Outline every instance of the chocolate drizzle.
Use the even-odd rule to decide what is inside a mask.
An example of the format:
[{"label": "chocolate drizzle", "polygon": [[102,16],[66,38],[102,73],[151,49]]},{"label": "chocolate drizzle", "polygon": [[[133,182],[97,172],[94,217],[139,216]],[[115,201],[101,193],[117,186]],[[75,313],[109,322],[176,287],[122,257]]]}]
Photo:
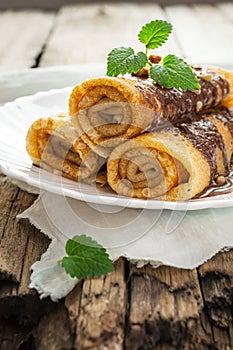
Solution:
[{"label": "chocolate drizzle", "polygon": [[203,116],[207,116],[211,114],[216,119],[223,123],[228,129],[233,137],[233,108],[219,107],[217,108],[208,110],[208,113],[202,114]]},{"label": "chocolate drizzle", "polygon": [[[213,118],[219,121],[228,129],[231,134],[231,135],[233,139],[233,110],[225,107],[218,107],[214,109],[211,109],[207,112],[201,114],[200,117],[202,118],[206,118],[211,117],[213,122]],[[222,155],[226,174],[227,173],[229,173],[230,169],[230,165],[228,161],[226,147],[223,141],[222,135],[218,131],[220,143],[216,146],[218,146],[222,152]]]},{"label": "chocolate drizzle", "polygon": [[218,131],[215,125],[210,121],[206,119],[202,119],[198,121],[194,121],[190,123],[180,123],[177,127],[182,134],[192,143],[194,147],[202,153],[203,157],[205,157],[208,162],[210,166],[211,175],[211,179],[213,179],[216,173],[216,148],[219,147],[223,152],[224,148],[224,145],[222,140],[221,135],[219,135]]},{"label": "chocolate drizzle", "polygon": [[228,176],[225,177],[226,180],[224,184],[220,185],[217,184],[215,180],[213,180],[211,184],[200,193],[193,197],[192,199],[199,199],[203,198],[212,197],[220,195],[232,193],[233,191],[233,170],[231,170]]},{"label": "chocolate drizzle", "polygon": [[[208,110],[210,111],[194,116],[187,116],[186,122],[176,124],[176,128],[193,144],[195,148],[199,150],[209,163],[210,165],[211,174],[210,185],[200,193],[194,197],[194,199],[225,194],[233,192],[233,170],[230,170],[230,165],[228,161],[225,145],[222,137],[214,123],[207,119],[210,116],[215,118],[225,125],[231,133],[233,139],[233,110],[222,107],[217,107],[219,108]],[[218,178],[216,163],[216,152],[217,146],[221,150],[226,172],[228,174],[225,178],[225,184],[218,184],[216,179]],[[191,120],[195,118],[195,121]]]},{"label": "chocolate drizzle", "polygon": [[[154,124],[153,126],[160,125],[164,118],[172,122],[182,120],[184,116],[188,113],[194,114],[216,106],[226,97],[229,92],[229,85],[227,80],[222,78],[221,76],[202,67],[193,67],[194,70],[198,77],[198,80],[201,87],[200,91],[194,92],[187,91],[185,92],[175,88],[167,89],[157,84],[150,78],[146,78],[132,77],[131,79],[136,80],[135,87],[142,95],[145,100],[149,103],[156,113]],[[207,75],[209,79],[206,79]]]},{"label": "chocolate drizzle", "polygon": [[[196,114],[188,114],[182,122],[167,123],[167,127],[164,129],[168,130],[174,134],[181,134],[188,140],[189,140],[196,149],[201,152],[202,156],[209,162],[211,176],[210,179],[210,185],[200,194],[194,197],[197,198],[210,195],[212,196],[218,194],[227,193],[233,191],[233,171],[230,173],[230,165],[228,161],[226,149],[222,136],[219,132],[213,121],[209,120],[208,117],[215,118],[225,125],[231,133],[233,139],[233,111],[224,107],[219,107],[208,111],[208,112]],[[221,150],[223,160],[226,174],[230,174],[226,179],[226,184],[222,185],[217,184],[216,179],[218,176],[216,154],[217,147]],[[159,127],[155,130],[161,129]]]},{"label": "chocolate drizzle", "polygon": [[[177,134],[182,134],[195,147],[208,162],[210,169],[210,177],[209,186],[193,198],[200,198],[233,192],[233,170],[230,171],[230,165],[222,135],[220,133],[214,120],[219,121],[228,129],[231,134],[233,143],[233,110],[219,106],[224,98],[228,95],[230,87],[228,81],[209,69],[197,66],[192,67],[196,74],[200,85],[200,90],[195,92],[186,91],[186,92],[173,88],[167,89],[160,86],[151,79],[147,77],[131,77],[136,80],[135,87],[154,110],[155,114],[154,120],[149,131],[165,129]],[[225,178],[226,180],[224,184],[217,184],[218,173],[217,164],[217,149],[220,149],[225,170],[224,174],[228,174]]]}]

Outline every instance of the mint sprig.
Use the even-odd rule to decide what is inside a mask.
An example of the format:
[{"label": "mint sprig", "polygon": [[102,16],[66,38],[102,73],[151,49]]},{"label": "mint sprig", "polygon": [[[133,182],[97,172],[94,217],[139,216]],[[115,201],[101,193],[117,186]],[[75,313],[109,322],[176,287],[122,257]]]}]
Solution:
[{"label": "mint sprig", "polygon": [[113,262],[110,260],[105,248],[91,238],[85,235],[81,235],[79,236],[75,236],[67,241],[65,249],[67,254],[63,259],[59,262],[61,265],[71,277],[75,277],[79,279],[83,279],[95,277],[99,277],[108,273],[114,270]]},{"label": "mint sprig", "polygon": [[130,47],[121,47],[113,49],[108,55],[107,70],[107,75],[111,75],[116,76],[120,74],[132,73],[136,73],[144,67],[148,61],[147,55],[143,52],[139,52],[135,54],[134,50]]},{"label": "mint sprig", "polygon": [[178,89],[180,88],[185,91],[187,90],[194,91],[200,89],[197,77],[193,73],[192,69],[190,67],[185,61],[178,57],[174,55],[168,55],[162,60],[161,64],[157,64],[153,65],[150,69],[150,77],[162,86],[165,86],[166,88],[170,88],[174,87]]},{"label": "mint sprig", "polygon": [[149,58],[148,49],[153,49],[163,45],[163,44],[168,38],[172,30],[172,25],[168,22],[161,20],[155,20],[144,25],[138,35],[139,41],[146,45],[145,52],[141,52],[135,53],[134,49],[130,47],[123,47],[115,48],[108,54],[107,65],[107,76],[113,76],[124,75],[127,73],[136,73],[145,68],[147,69],[149,77],[162,86],[169,89],[174,87],[175,88],[185,90],[183,91],[189,90],[193,92],[200,89],[197,77],[189,65],[182,59],[174,55],[169,54],[162,60],[158,63],[154,63]]},{"label": "mint sprig", "polygon": [[145,44],[146,44],[146,48],[149,49],[154,49],[160,47],[158,46],[162,46],[169,36],[172,31],[172,25],[169,23],[165,21],[161,20],[154,20],[149,23],[144,25],[138,35],[139,41]]}]

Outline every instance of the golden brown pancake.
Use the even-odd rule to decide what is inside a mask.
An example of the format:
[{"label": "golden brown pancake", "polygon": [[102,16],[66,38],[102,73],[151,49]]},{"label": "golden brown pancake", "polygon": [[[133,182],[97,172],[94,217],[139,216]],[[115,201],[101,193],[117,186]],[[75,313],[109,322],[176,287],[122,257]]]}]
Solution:
[{"label": "golden brown pancake", "polygon": [[196,117],[196,120],[187,120],[159,131],[154,130],[153,132],[146,133],[123,143],[116,147],[112,152],[108,160],[107,167],[107,180],[112,189],[119,194],[131,197],[164,199],[170,201],[182,201],[187,200],[195,196],[209,186],[213,180],[217,175],[229,173],[230,165],[230,161],[233,151],[233,112],[224,108],[220,108]]},{"label": "golden brown pancake", "polygon": [[65,116],[63,113],[59,115],[50,117],[45,119],[41,118],[35,121],[29,128],[26,139],[26,145],[27,151],[31,158],[34,164],[40,166],[49,171],[66,177],[76,181],[83,181],[90,182],[90,180],[95,181],[96,174],[101,167],[104,160],[97,154],[90,149],[88,145],[84,143],[71,123],[70,118]]},{"label": "golden brown pancake", "polygon": [[232,81],[233,73],[219,74],[210,69],[198,66],[194,68],[197,75],[201,88],[199,91],[192,92],[188,91],[182,91],[174,88],[168,89],[162,87],[149,78],[133,77],[126,78],[116,77],[106,77],[90,79],[75,87],[72,92],[69,99],[69,112],[72,117],[72,122],[77,128],[83,140],[93,149],[102,156],[106,157],[111,153],[112,149],[124,141],[139,135],[152,128],[163,125],[165,121],[174,122],[179,122],[188,114],[195,114],[200,112],[217,106],[226,100],[230,87],[228,80]]}]

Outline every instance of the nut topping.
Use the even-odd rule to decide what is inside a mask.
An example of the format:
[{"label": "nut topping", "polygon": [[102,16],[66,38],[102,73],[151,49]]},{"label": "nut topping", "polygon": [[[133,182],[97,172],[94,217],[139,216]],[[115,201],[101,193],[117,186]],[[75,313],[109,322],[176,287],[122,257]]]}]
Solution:
[{"label": "nut topping", "polygon": [[149,59],[151,62],[151,63],[158,64],[162,59],[162,57],[158,55],[151,55],[150,54]]},{"label": "nut topping", "polygon": [[216,179],[216,184],[220,186],[225,184],[226,183],[226,179],[223,175],[219,175]]},{"label": "nut topping", "polygon": [[201,78],[204,80],[209,82],[210,81],[213,79],[213,75],[211,74],[207,74],[205,75],[201,75]]},{"label": "nut topping", "polygon": [[204,104],[200,101],[197,101],[196,106],[196,111],[198,112],[202,109],[203,105]]}]

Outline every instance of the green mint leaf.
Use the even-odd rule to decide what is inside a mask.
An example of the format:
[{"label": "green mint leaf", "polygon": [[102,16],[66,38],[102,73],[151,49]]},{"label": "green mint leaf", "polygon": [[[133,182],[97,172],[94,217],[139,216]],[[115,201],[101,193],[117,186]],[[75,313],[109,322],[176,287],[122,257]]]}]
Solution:
[{"label": "green mint leaf", "polygon": [[196,76],[190,67],[185,61],[178,57],[174,55],[168,55],[163,59],[162,64],[157,64],[153,65],[150,69],[150,77],[154,80],[159,84],[167,88],[171,88],[174,87],[178,89],[180,88],[185,91],[188,90],[193,91],[201,89]]},{"label": "green mint leaf", "polygon": [[161,20],[155,20],[144,25],[138,35],[139,41],[145,44],[146,44],[146,48],[149,49],[153,49],[163,45],[163,43],[167,40],[169,36],[172,31],[172,25],[169,23],[165,21]]},{"label": "green mint leaf", "polygon": [[129,47],[118,47],[120,48],[115,48],[108,54],[107,65],[107,75],[110,76],[116,76],[120,74],[125,75],[123,74],[130,73],[135,73],[137,72],[145,66],[148,61],[147,55],[145,53],[141,52],[135,53],[133,49]]},{"label": "green mint leaf", "polygon": [[112,262],[109,258],[109,256],[104,248],[90,237],[83,235],[75,236],[67,241],[66,246],[66,250],[67,256],[60,261],[61,265],[71,277],[75,277],[79,279],[83,279],[101,276],[113,271],[114,267]]}]

